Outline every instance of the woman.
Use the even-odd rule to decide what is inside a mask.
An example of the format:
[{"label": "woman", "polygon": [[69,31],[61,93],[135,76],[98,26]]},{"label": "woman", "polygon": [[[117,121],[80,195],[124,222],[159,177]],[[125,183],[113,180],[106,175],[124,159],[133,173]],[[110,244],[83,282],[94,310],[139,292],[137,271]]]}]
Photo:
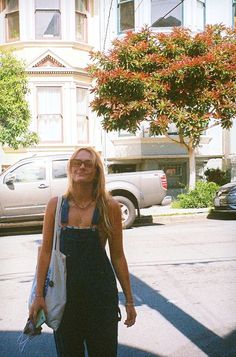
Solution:
[{"label": "woman", "polygon": [[[123,290],[126,301],[125,307],[127,316],[124,323],[129,327],[135,323],[136,314],[130,284],[128,268],[122,245],[122,223],[119,203],[112,198],[105,189],[105,181],[103,165],[99,155],[93,148],[85,147],[77,150],[71,157],[68,164],[68,189],[63,200],[61,210],[61,225],[60,244],[61,250],[67,257],[67,302],[62,321],[58,330],[54,334],[58,356],[62,357],[84,357],[84,344],[85,342],[90,357],[115,357],[117,353],[117,329],[119,317],[118,300],[116,281],[110,262],[107,257],[105,249],[106,242],[108,241],[112,265]],[[30,315],[35,321],[38,311],[46,308],[43,292],[44,283],[50,260],[57,197],[53,197],[47,205],[43,229],[43,242],[38,265],[38,271],[36,297],[30,309]]]}]

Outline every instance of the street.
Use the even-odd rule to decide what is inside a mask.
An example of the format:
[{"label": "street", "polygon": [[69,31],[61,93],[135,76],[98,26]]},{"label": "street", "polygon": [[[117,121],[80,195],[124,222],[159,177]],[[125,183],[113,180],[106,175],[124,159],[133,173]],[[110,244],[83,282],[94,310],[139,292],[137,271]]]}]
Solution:
[{"label": "street", "polygon": [[[136,325],[128,330],[124,325],[122,321],[119,325],[119,344],[118,357],[154,357],[236,357],[236,349],[236,225],[234,220],[222,220],[203,218],[196,220],[189,219],[184,222],[155,223],[149,226],[137,227],[124,231],[124,245],[129,267],[137,311],[138,315]],[[30,234],[26,235],[0,237],[0,257],[1,261],[0,280],[1,305],[0,310],[0,357],[17,357],[21,356],[36,357],[56,357],[54,344],[50,329],[44,325],[42,335],[33,339],[27,344],[23,353],[18,352],[17,339],[25,324],[27,317],[27,301],[34,272],[37,252],[37,246],[41,239],[41,234]],[[124,321],[124,298],[120,291],[120,304]]]}]

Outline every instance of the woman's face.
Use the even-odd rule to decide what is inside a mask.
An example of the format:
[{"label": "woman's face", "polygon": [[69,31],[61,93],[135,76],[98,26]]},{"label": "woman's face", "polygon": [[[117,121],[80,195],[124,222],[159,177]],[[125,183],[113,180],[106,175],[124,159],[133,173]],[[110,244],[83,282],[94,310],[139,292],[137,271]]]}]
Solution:
[{"label": "woman's face", "polygon": [[71,176],[73,181],[79,183],[92,183],[94,180],[96,173],[96,168],[92,154],[88,151],[84,150],[80,150],[72,160],[71,158]]}]

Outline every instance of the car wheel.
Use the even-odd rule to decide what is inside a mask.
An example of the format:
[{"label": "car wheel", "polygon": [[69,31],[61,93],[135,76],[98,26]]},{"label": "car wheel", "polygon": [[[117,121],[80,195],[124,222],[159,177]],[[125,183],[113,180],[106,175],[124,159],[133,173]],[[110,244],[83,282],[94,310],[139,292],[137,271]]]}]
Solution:
[{"label": "car wheel", "polygon": [[115,198],[120,204],[122,216],[122,220],[123,228],[126,228],[124,229],[131,227],[136,217],[136,211],[133,203],[132,202],[132,201],[125,197],[121,196],[114,196],[114,200]]}]

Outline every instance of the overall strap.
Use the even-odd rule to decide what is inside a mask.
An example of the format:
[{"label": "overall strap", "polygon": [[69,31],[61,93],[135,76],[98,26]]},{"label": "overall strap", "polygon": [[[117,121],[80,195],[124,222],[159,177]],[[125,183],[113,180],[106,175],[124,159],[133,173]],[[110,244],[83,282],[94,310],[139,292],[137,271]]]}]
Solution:
[{"label": "overall strap", "polygon": [[63,224],[67,224],[68,222],[69,205],[68,200],[67,198],[63,197],[63,199],[61,209],[61,222],[62,226]]},{"label": "overall strap", "polygon": [[98,225],[100,216],[98,207],[96,206],[94,211],[91,225],[93,226]]}]

